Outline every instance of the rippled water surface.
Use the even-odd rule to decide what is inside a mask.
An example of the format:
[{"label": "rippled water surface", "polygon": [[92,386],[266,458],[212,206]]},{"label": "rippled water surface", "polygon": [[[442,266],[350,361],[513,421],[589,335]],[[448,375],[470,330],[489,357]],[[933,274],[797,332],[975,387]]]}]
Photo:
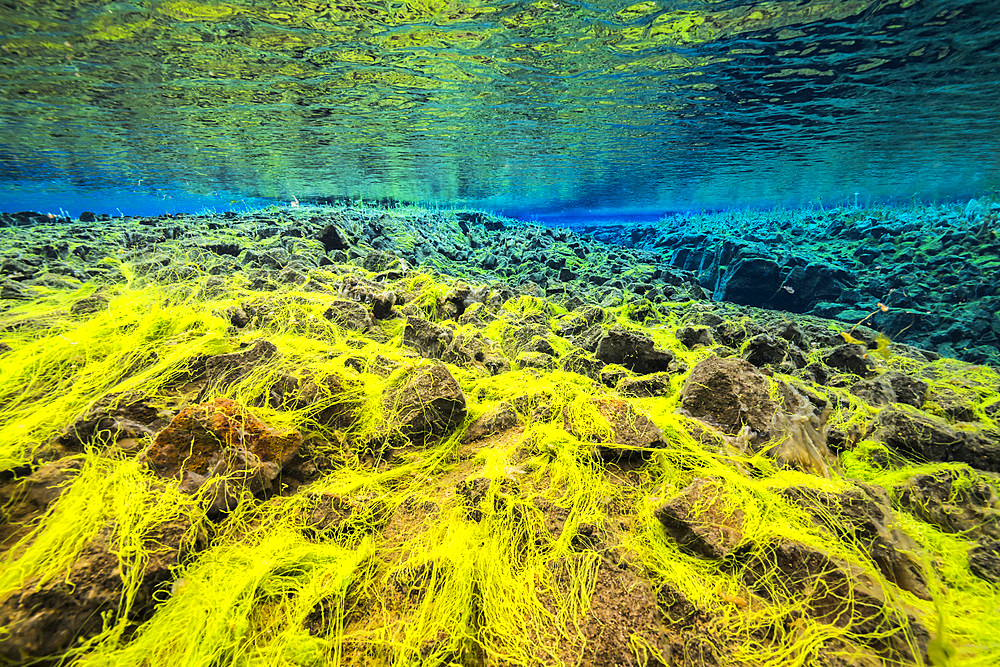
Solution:
[{"label": "rippled water surface", "polygon": [[16,198],[57,192],[202,193],[225,191],[235,197],[311,198],[337,196],[468,203],[519,211],[609,208],[623,210],[865,202],[873,200],[972,196],[1000,185],[1000,1],[808,1],[512,2],[417,0],[406,2],[160,1],[76,2],[3,2],[0,11],[0,189],[7,211]]}]

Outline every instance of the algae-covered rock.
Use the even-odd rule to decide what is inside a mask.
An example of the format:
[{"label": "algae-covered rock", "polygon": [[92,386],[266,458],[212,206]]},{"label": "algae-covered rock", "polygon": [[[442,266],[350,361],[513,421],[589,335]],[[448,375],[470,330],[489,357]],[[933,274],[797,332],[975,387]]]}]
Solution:
[{"label": "algae-covered rock", "polygon": [[307,374],[299,384],[296,407],[306,408],[313,419],[321,425],[337,428],[345,428],[354,423],[356,412],[361,405],[351,384],[338,374],[331,373],[318,378]]},{"label": "algae-covered rock", "polygon": [[784,339],[764,333],[753,337],[745,342],[742,353],[743,358],[756,367],[772,366],[784,372],[791,372],[806,365],[806,359],[802,351]]},{"label": "algae-covered rock", "polygon": [[612,328],[599,341],[595,355],[597,359],[608,364],[619,364],[638,373],[643,374],[670,370],[672,364],[675,360],[675,356],[669,351],[655,348],[654,343],[649,337],[642,333],[620,328]]},{"label": "algae-covered rock", "polygon": [[100,399],[66,429],[60,440],[61,444],[72,449],[78,449],[86,445],[98,442],[112,443],[129,439],[134,440],[153,435],[166,421],[165,416],[144,397],[134,394],[125,395],[113,394]]},{"label": "algae-covered rock", "polygon": [[583,413],[572,410],[568,407],[563,412],[565,429],[583,441],[599,443],[596,452],[603,460],[613,461],[633,458],[667,446],[663,432],[646,415],[639,411],[628,401],[623,399],[599,397],[590,399],[589,407],[594,410],[605,423],[610,431],[610,438],[595,424],[592,414],[588,412]]},{"label": "algae-covered rock", "polygon": [[748,362],[741,359],[723,359],[713,356],[698,363],[687,378],[681,392],[681,406],[690,415],[717,427],[729,435],[737,435],[745,428],[750,429],[750,438],[754,441],[764,441],[768,439],[774,414],[778,411],[779,407],[770,394],[770,380]]},{"label": "algae-covered rock", "polygon": [[624,396],[644,397],[663,396],[669,395],[671,388],[671,379],[669,373],[654,373],[635,377],[625,377],[617,383],[617,390]]},{"label": "algae-covered rock", "polygon": [[845,344],[835,348],[824,357],[823,361],[829,367],[865,378],[872,377],[876,373],[866,351],[861,345],[853,344]]},{"label": "algae-covered rock", "polygon": [[467,430],[464,439],[469,442],[485,438],[513,428],[518,425],[518,418],[516,412],[508,403],[501,403],[491,410],[482,415],[471,424]]},{"label": "algae-covered rock", "polygon": [[426,366],[419,366],[406,373],[399,384],[390,387],[383,393],[383,405],[387,413],[391,415],[391,424],[414,443],[422,444],[432,438],[445,436],[462,422],[466,413],[465,397],[459,385],[444,365],[437,364]]},{"label": "algae-covered rock", "polygon": [[326,319],[347,330],[359,332],[365,332],[373,328],[375,324],[371,314],[365,305],[356,301],[345,299],[337,299],[330,302],[323,315]]},{"label": "algae-covered rock", "polygon": [[665,503],[655,511],[655,516],[682,550],[706,558],[720,559],[730,554],[743,541],[744,519],[743,511],[733,504],[728,494],[717,480],[698,478],[676,496]]},{"label": "algae-covered rock", "polygon": [[858,482],[856,487],[840,493],[825,492],[805,487],[791,487],[782,491],[785,496],[808,511],[816,523],[825,527],[842,539],[859,545],[873,560],[888,580],[924,599],[930,599],[925,576],[916,554],[917,545],[910,537],[895,527],[895,520],[887,493],[879,487]]},{"label": "algae-covered rock", "polygon": [[157,474],[185,481],[194,480],[223,472],[218,466],[221,460],[239,460],[242,467],[271,463],[279,469],[296,454],[301,443],[301,435],[296,431],[280,431],[263,423],[231,399],[217,398],[210,402],[190,406],[182,410],[162,432],[158,433],[152,445],[145,455],[145,461]]},{"label": "algae-covered rock", "polygon": [[868,643],[885,658],[911,663],[921,659],[925,660],[929,633],[918,621],[887,612],[887,600],[881,585],[874,577],[858,566],[843,560],[819,548],[798,541],[775,538],[760,546],[749,554],[741,571],[748,585],[762,596],[779,604],[793,602],[806,614],[818,620],[869,637]]},{"label": "algae-covered rock", "polygon": [[985,471],[1000,471],[1000,439],[993,437],[990,431],[962,431],[952,428],[944,419],[913,409],[894,405],[885,408],[879,413],[870,430],[871,436],[883,442],[904,456],[920,461],[962,462]]},{"label": "algae-covered rock", "polygon": [[204,400],[208,395],[210,391],[224,391],[244,378],[258,367],[267,363],[278,354],[277,348],[273,343],[259,338],[251,344],[247,344],[239,351],[211,356],[205,360],[206,387],[199,396],[199,400]]},{"label": "algae-covered rock", "polygon": [[899,506],[925,521],[948,533],[963,533],[974,539],[991,539],[1000,540],[1000,501],[995,486],[967,471],[948,469],[931,474],[916,475],[894,489],[894,495]]},{"label": "algae-covered rock", "polygon": [[455,334],[441,358],[448,363],[452,363],[470,369],[476,369],[487,375],[496,375],[510,370],[510,364],[502,355],[500,348],[495,342],[480,334],[465,331]]},{"label": "algae-covered rock", "polygon": [[410,315],[407,319],[403,335],[403,343],[417,351],[426,358],[441,359],[445,351],[453,340],[454,331],[447,327],[439,325],[422,318]]},{"label": "algae-covered rock", "polygon": [[971,549],[968,556],[970,571],[980,578],[993,583],[1000,583],[1000,540],[984,540]]},{"label": "algae-covered rock", "polygon": [[[57,657],[83,640],[101,631],[106,617],[113,617],[119,610],[124,592],[123,575],[112,528],[107,526],[85,545],[65,575],[40,583],[30,581],[0,603],[0,660],[12,664],[24,664],[43,657]],[[175,520],[160,525],[141,539],[150,556],[137,565],[142,568],[137,589],[128,593],[132,596],[130,619],[138,623],[147,619],[154,610],[154,593],[173,577],[174,568],[178,565],[184,546],[182,542],[190,526],[183,520]]]},{"label": "algae-covered rock", "polygon": [[706,326],[681,326],[675,333],[680,343],[689,348],[695,348],[699,346],[709,346],[715,343],[710,328]]}]

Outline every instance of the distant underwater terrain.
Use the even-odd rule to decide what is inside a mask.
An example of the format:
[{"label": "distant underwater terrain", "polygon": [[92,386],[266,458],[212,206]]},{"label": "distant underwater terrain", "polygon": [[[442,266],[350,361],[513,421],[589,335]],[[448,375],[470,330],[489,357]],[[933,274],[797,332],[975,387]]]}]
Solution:
[{"label": "distant underwater terrain", "polygon": [[985,198],[958,206],[704,214],[615,227],[550,227],[471,210],[300,204],[239,213],[130,217],[3,214],[0,240],[0,545],[0,655],[13,664],[186,665],[994,665],[1000,658],[1000,372],[997,368],[996,203]]}]

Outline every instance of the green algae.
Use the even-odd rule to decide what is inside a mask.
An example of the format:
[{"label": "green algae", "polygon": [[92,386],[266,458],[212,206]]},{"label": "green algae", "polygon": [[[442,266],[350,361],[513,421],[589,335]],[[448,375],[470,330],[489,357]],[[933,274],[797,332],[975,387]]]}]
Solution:
[{"label": "green algae", "polygon": [[[422,359],[402,345],[402,323],[382,322],[381,335],[344,329],[321,316],[332,293],[294,288],[260,294],[240,280],[174,273],[165,285],[133,276],[132,285],[101,288],[107,304],[95,313],[73,314],[71,305],[98,292],[91,286],[47,295],[4,314],[9,352],[2,356],[0,452],[4,470],[52,457],[51,442],[100,398],[129,392],[169,407],[191,401],[198,360],[264,337],[280,352],[234,382],[206,390],[248,404],[267,423],[303,430],[305,456],[326,460],[320,476],[294,494],[261,499],[246,492],[221,524],[204,517],[209,488],[189,496],[113,446],[114,433],[83,444],[81,472],[4,558],[0,598],[68,576],[82,549],[105,530],[121,565],[120,604],[108,612],[102,629],[64,657],[88,664],[573,664],[592,662],[599,639],[587,619],[604,613],[598,595],[609,567],[632,573],[646,587],[678,591],[709,619],[704,630],[729,664],[765,665],[810,664],[831,653],[858,664],[911,664],[920,660],[908,615],[935,630],[931,664],[992,664],[1000,654],[993,616],[1000,599],[997,588],[971,575],[966,562],[967,543],[897,509],[897,524],[916,541],[933,599],[920,599],[885,579],[863,545],[818,525],[780,492],[794,486],[838,493],[852,485],[844,476],[827,479],[781,467],[763,453],[747,453],[720,436],[695,436],[690,419],[677,413],[679,376],[666,396],[631,399],[574,372],[519,369],[495,376],[450,365],[467,399],[468,417],[454,433],[423,448],[400,446],[382,402],[383,390]],[[752,557],[771,538],[793,540],[841,558],[873,581],[886,599],[875,626],[863,630],[824,622],[807,614],[807,600],[784,588],[777,572],[765,573],[758,591],[749,590],[740,567],[687,554],[663,532],[655,509],[697,479],[712,479],[725,493],[728,511],[744,517],[739,547]],[[625,400],[662,429],[665,445],[631,468],[600,461],[594,447],[615,444],[612,426],[593,400]],[[148,620],[130,620],[155,528],[176,519],[188,526],[171,585],[159,588]],[[651,308],[640,318],[630,303],[611,310],[601,327],[621,326],[644,332],[690,367],[711,353],[710,346],[689,350],[675,339],[684,304]],[[961,468],[947,464],[914,466],[875,442],[863,441],[841,458],[845,474],[889,489],[919,472]],[[334,375],[347,383],[345,393],[328,394],[318,405],[270,404],[268,397],[284,375],[317,380]],[[441,305],[455,286],[442,279],[412,272],[400,282],[412,305],[436,323],[451,323]],[[533,296],[509,299],[484,334],[501,341],[514,322],[535,316],[548,323],[568,315],[565,309]],[[811,389],[838,402],[830,422],[843,428],[869,422],[877,412],[841,388]],[[667,661],[660,628],[627,628],[626,647],[638,664]],[[476,443],[464,441],[472,422],[503,404],[512,405],[522,424]],[[980,408],[995,396],[995,372],[982,368],[969,376]],[[353,405],[355,418],[345,426],[318,424],[316,413],[341,402]],[[334,497],[342,511],[337,522],[316,521],[317,504]],[[872,648],[894,637],[912,650],[913,660]],[[255,312],[247,327],[233,328],[230,314],[236,306]],[[927,371],[952,379],[969,368],[936,364]],[[550,526],[552,511],[565,518],[557,531]],[[558,355],[570,346],[553,333]]]}]

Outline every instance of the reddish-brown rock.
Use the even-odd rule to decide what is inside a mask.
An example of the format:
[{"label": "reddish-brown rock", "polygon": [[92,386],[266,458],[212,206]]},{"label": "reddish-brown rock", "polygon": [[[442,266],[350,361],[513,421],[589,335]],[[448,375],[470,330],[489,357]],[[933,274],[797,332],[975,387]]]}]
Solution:
[{"label": "reddish-brown rock", "polygon": [[295,455],[301,443],[301,435],[296,431],[283,432],[268,426],[230,399],[217,398],[212,401],[184,408],[156,438],[146,457],[148,463],[160,476],[181,478],[183,470],[204,476],[209,473],[210,464],[226,447],[248,451],[261,461],[284,465]]}]

